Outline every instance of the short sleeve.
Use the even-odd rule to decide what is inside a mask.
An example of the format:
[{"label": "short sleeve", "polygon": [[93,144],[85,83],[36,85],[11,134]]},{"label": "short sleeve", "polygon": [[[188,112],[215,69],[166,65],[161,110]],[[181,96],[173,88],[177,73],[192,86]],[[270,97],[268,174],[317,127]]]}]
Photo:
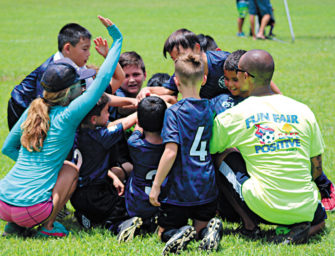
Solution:
[{"label": "short sleeve", "polygon": [[173,142],[179,144],[180,144],[179,133],[178,124],[177,119],[175,111],[174,113],[171,109],[167,109],[165,114],[162,132],[161,134],[163,141],[164,145],[165,144],[169,142]]}]

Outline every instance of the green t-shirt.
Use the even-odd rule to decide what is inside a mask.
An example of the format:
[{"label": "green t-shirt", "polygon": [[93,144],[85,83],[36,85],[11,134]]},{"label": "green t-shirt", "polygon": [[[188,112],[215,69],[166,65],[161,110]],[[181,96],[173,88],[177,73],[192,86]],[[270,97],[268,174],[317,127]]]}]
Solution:
[{"label": "green t-shirt", "polygon": [[250,97],[234,107],[222,113],[215,118],[210,146],[210,150],[212,154],[224,151],[227,148],[235,147],[239,149],[246,163],[248,173],[251,177],[242,185],[242,193],[244,200],[250,209],[265,220],[279,224],[292,224],[307,221],[312,221],[318,202],[318,191],[315,184],[312,180],[310,158],[323,153],[324,145],[319,127],[311,110],[305,105],[282,95],[272,95],[259,97]]}]

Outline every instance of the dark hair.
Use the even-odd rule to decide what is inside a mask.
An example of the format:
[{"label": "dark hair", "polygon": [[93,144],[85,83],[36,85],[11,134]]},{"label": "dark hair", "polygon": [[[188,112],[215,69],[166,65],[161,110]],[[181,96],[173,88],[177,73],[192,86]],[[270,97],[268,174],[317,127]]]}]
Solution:
[{"label": "dark hair", "polygon": [[248,51],[242,50],[241,49],[233,52],[229,55],[225,61],[224,66],[224,70],[231,71],[235,71],[238,66],[239,61],[242,56],[243,55]]},{"label": "dark hair", "polygon": [[147,84],[147,87],[150,87],[163,86],[164,83],[168,83],[170,78],[170,75],[166,73],[155,73],[149,80]]},{"label": "dark hair", "polygon": [[82,122],[82,123],[90,126],[91,125],[92,125],[90,120],[92,116],[100,116],[103,109],[108,103],[110,100],[110,99],[105,92],[101,97],[97,103],[93,108],[85,117]]},{"label": "dark hair", "polygon": [[58,35],[58,49],[61,53],[65,44],[69,42],[72,46],[76,46],[76,45],[80,40],[81,39],[91,39],[91,35],[89,31],[85,28],[75,23],[70,23],[63,26]]},{"label": "dark hair", "polygon": [[215,51],[218,47],[217,43],[215,41],[211,36],[202,34],[198,34],[197,36],[199,40],[201,48],[206,52],[207,51]]},{"label": "dark hair", "polygon": [[138,122],[139,126],[143,128],[144,131],[155,132],[161,132],[163,125],[165,111],[166,111],[167,107],[166,103],[160,97],[154,96],[150,96],[141,100],[138,106]]},{"label": "dark hair", "polygon": [[174,32],[169,36],[165,42],[163,50],[163,54],[166,59],[166,54],[171,52],[172,51],[175,46],[179,52],[179,47],[181,46],[185,49],[189,48],[193,49],[198,42],[199,46],[200,44],[198,37],[192,32],[187,29],[183,28],[178,30]]},{"label": "dark hair", "polygon": [[123,68],[126,66],[133,65],[138,67],[142,69],[143,73],[147,72],[146,71],[144,63],[142,58],[139,54],[134,51],[129,51],[131,52],[125,52],[120,55],[119,62],[120,66]]}]

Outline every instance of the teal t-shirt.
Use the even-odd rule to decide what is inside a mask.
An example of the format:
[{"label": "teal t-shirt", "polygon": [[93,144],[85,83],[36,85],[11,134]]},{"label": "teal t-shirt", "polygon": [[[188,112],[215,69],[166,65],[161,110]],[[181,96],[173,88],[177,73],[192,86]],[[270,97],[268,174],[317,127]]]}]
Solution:
[{"label": "teal t-shirt", "polygon": [[73,144],[76,128],[89,111],[93,108],[109,84],[115,70],[120,55],[122,43],[122,35],[115,25],[108,27],[109,34],[113,37],[114,41],[104,63],[102,65],[96,78],[86,92],[74,100],[67,107],[59,106],[51,107],[49,114],[50,120],[50,127],[40,152],[30,152],[20,144],[20,140],[22,132],[21,128],[21,124],[26,120],[28,108],[15,125],[6,139],[2,149],[3,153],[13,159],[16,163],[6,176],[0,182],[0,200],[15,206],[30,206],[45,201],[50,198],[53,189],[57,180],[58,174]]},{"label": "teal t-shirt", "polygon": [[242,193],[244,200],[250,209],[265,220],[280,224],[290,224],[313,220],[314,215],[318,202],[318,191],[311,175],[311,158],[323,153],[324,145],[319,127],[313,113],[307,106],[292,99],[281,95],[270,95],[272,96],[252,97],[248,98],[236,106],[222,113],[215,118],[210,146],[210,150],[212,154],[224,151],[226,148],[237,147],[240,151],[246,163],[248,173],[251,177],[242,186]]}]

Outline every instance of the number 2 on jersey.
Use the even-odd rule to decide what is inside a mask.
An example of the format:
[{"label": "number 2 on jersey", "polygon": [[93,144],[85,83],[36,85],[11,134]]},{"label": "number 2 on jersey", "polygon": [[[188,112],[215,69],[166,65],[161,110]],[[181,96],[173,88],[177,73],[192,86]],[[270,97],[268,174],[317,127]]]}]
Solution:
[{"label": "number 2 on jersey", "polygon": [[[149,171],[146,175],[146,177],[145,177],[147,181],[149,181],[153,182],[154,178],[154,177],[156,174],[157,170],[153,170]],[[150,186],[145,186],[145,193],[149,196],[151,190],[151,186],[149,187]]]},{"label": "number 2 on jersey", "polygon": [[[202,126],[198,127],[196,135],[191,147],[190,152],[190,156],[198,156],[200,157],[200,161],[205,161],[207,154],[206,147],[207,141],[201,141],[202,133],[203,135],[204,128],[205,127]],[[199,146],[200,144],[200,148],[198,151]]]}]

